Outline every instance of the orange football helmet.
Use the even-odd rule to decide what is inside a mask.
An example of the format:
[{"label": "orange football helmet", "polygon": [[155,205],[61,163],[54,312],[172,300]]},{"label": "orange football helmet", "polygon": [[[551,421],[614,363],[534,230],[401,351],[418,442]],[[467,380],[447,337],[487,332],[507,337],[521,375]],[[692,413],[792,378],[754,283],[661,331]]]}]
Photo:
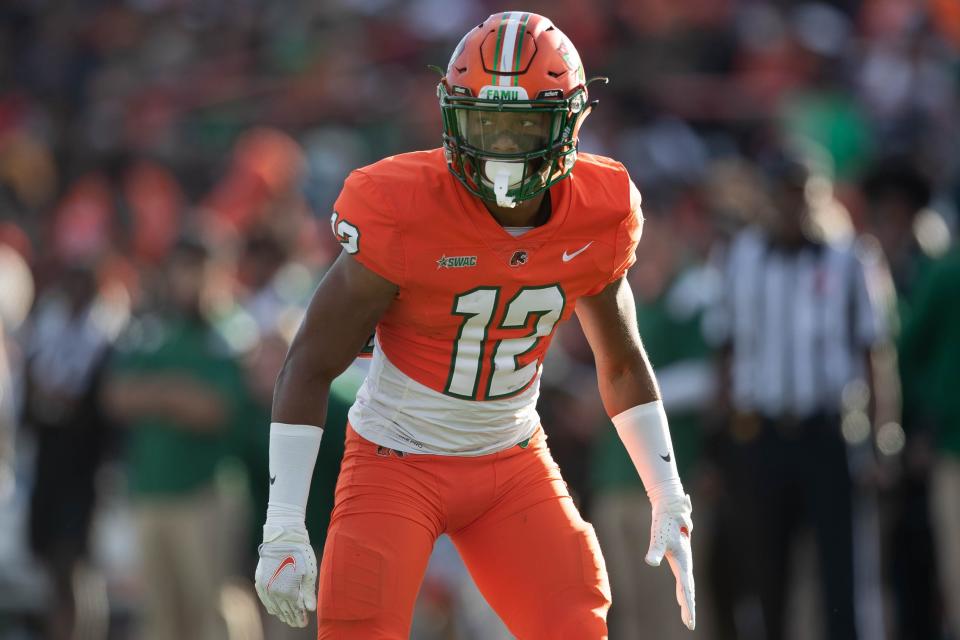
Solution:
[{"label": "orange football helmet", "polygon": [[443,142],[449,169],[471,193],[501,206],[513,207],[517,202],[533,197],[568,175],[575,164],[579,128],[593,107],[588,101],[587,85],[580,57],[570,40],[545,17],[529,12],[506,12],[493,14],[465,35],[456,48],[437,89],[444,125]]}]

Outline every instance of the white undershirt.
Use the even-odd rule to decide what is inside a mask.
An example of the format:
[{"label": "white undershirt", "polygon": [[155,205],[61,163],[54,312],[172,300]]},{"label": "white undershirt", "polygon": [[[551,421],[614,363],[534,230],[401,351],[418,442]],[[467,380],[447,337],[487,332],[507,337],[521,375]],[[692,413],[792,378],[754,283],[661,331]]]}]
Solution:
[{"label": "white undershirt", "polygon": [[514,237],[518,237],[529,231],[535,227],[531,226],[513,227],[505,226],[504,229]]},{"label": "white undershirt", "polygon": [[532,436],[541,422],[535,406],[539,395],[540,369],[534,382],[519,395],[499,400],[475,401],[456,398],[436,391],[410,378],[388,360],[377,342],[371,359],[370,370],[349,413],[350,424],[360,436],[377,444],[404,452],[446,455],[472,456],[483,455],[507,449]]}]

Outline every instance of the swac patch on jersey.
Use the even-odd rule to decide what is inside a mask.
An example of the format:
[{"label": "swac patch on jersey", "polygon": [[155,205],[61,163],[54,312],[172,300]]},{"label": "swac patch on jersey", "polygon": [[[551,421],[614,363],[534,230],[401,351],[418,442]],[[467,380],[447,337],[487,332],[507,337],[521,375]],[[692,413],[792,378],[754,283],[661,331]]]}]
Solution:
[{"label": "swac patch on jersey", "polygon": [[477,256],[457,256],[449,257],[443,254],[437,261],[437,269],[448,268],[465,268],[477,266],[478,260]]}]

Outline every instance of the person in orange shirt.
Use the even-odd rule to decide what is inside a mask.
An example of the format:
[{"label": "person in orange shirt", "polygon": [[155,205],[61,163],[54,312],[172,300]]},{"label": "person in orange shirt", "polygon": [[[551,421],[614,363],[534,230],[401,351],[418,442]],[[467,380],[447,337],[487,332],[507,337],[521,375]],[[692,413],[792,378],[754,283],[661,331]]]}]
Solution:
[{"label": "person in orange shirt", "polygon": [[[583,68],[573,43],[546,18],[529,12],[494,13],[464,36],[453,54],[438,89],[444,127],[443,148],[393,156],[351,173],[334,207],[332,230],[344,249],[316,291],[275,386],[270,445],[270,498],[256,575],[257,590],[268,612],[295,626],[305,626],[308,611],[317,610],[320,638],[408,638],[415,598],[435,539],[447,532],[487,600],[519,639],[606,638],[611,595],[601,552],[592,527],[581,518],[550,455],[536,410],[542,361],[558,324],[576,312],[594,351],[602,399],[645,484],[654,511],[647,562],[656,566],[666,557],[676,577],[682,623],[695,628],[695,603],[690,545],[691,505],[679,478],[659,391],[637,332],[633,297],[624,275],[633,262],[642,227],[640,196],[621,163],[576,151],[579,128],[591,110]],[[348,365],[376,329],[370,371],[350,412],[345,451],[316,593],[316,563],[303,522],[309,481],[322,433],[330,384]]]}]

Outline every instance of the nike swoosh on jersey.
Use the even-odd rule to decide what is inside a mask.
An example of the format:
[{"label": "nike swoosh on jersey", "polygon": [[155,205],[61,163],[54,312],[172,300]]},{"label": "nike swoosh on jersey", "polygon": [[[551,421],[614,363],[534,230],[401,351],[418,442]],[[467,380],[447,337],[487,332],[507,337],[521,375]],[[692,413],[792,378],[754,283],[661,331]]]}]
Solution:
[{"label": "nike swoosh on jersey", "polygon": [[576,251],[575,252],[568,254],[565,250],[562,256],[563,262],[568,262],[587,249],[593,244],[593,240]]},{"label": "nike swoosh on jersey", "polygon": [[269,589],[273,583],[283,570],[285,568],[292,565],[295,571],[296,567],[296,563],[295,559],[291,556],[287,556],[281,563],[268,582],[266,588]]}]

